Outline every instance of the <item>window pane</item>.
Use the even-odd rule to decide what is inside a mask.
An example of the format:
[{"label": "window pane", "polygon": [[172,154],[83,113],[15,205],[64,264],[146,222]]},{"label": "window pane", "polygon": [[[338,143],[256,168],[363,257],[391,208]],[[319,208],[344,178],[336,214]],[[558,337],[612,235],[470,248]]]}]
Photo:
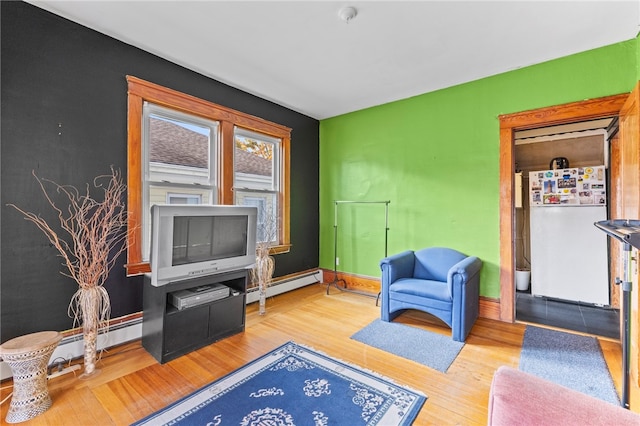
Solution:
[{"label": "window pane", "polygon": [[278,204],[279,184],[279,163],[281,144],[279,139],[236,127],[234,134],[235,149],[234,154],[234,192],[235,204],[253,206],[258,208],[257,242],[268,242],[274,245],[279,244],[279,214],[280,208]]},{"label": "window pane", "polygon": [[210,176],[210,154],[212,134],[212,129],[195,123],[168,118],[151,113],[148,120],[149,137],[148,142],[149,146],[150,180],[189,181],[204,179],[208,180]]},{"label": "window pane", "polygon": [[235,137],[234,170],[235,181],[233,185],[237,188],[245,188],[269,190],[277,190],[278,183],[276,177],[278,153],[278,146],[277,141],[272,141],[267,138],[257,134],[247,136],[244,131],[243,133],[236,132]]},{"label": "window pane", "polygon": [[278,207],[277,200],[278,198],[276,193],[266,192],[255,192],[238,190],[235,194],[235,204],[239,205],[254,206],[258,208],[257,225],[257,242],[264,242],[277,243],[278,239],[278,216],[277,218]]},{"label": "window pane", "polygon": [[[168,185],[161,185],[151,184],[149,187],[149,205],[176,204],[180,203],[199,204],[213,204],[212,199],[212,189],[200,187],[187,188]],[[193,201],[186,201],[187,199],[192,200],[197,200],[200,202],[197,203]]]},{"label": "window pane", "polygon": [[192,205],[202,204],[202,195],[198,194],[199,195],[191,194],[184,194],[168,193],[166,203],[169,204],[194,204]]}]

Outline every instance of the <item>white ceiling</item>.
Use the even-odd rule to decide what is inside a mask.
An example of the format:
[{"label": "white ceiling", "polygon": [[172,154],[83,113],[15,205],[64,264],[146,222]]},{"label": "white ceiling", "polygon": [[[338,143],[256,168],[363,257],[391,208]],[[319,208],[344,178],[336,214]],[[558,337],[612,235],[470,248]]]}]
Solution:
[{"label": "white ceiling", "polygon": [[[236,1],[81,1],[37,0],[30,3],[222,82],[315,118],[322,119],[452,86],[549,60],[634,38],[640,29],[640,1],[482,1]],[[347,24],[339,18],[338,11],[344,6],[355,6],[359,14]]]}]

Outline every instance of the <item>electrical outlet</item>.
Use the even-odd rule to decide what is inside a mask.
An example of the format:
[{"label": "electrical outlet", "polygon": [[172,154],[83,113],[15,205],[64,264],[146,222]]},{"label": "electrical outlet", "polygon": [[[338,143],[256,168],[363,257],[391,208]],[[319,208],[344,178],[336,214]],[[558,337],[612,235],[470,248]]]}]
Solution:
[{"label": "electrical outlet", "polygon": [[339,259],[339,257],[336,257],[336,265],[339,265],[340,264]]}]

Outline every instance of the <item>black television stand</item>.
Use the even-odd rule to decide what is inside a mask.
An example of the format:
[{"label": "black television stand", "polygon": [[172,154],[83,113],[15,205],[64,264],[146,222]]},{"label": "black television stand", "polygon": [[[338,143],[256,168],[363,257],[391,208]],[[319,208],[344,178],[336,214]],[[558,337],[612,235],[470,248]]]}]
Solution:
[{"label": "black television stand", "polygon": [[[246,294],[248,270],[243,269],[174,282],[158,287],[152,286],[150,276],[144,275],[143,301],[142,345],[159,363],[164,363],[226,337],[243,332],[245,328]],[[196,304],[180,309],[172,304],[172,294],[182,290],[197,289],[220,284],[229,287],[229,295],[221,299]]]}]

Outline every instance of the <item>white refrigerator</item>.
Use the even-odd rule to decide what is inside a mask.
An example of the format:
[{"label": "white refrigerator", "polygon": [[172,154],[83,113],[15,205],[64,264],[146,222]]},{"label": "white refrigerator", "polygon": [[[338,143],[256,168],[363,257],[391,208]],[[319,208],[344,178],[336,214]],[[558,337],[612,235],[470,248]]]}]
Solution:
[{"label": "white refrigerator", "polygon": [[606,193],[606,178],[604,165],[588,167],[535,171],[529,173],[531,291],[533,296],[541,296],[605,306],[610,305],[609,292],[607,235],[594,226],[595,222],[607,220]]}]

